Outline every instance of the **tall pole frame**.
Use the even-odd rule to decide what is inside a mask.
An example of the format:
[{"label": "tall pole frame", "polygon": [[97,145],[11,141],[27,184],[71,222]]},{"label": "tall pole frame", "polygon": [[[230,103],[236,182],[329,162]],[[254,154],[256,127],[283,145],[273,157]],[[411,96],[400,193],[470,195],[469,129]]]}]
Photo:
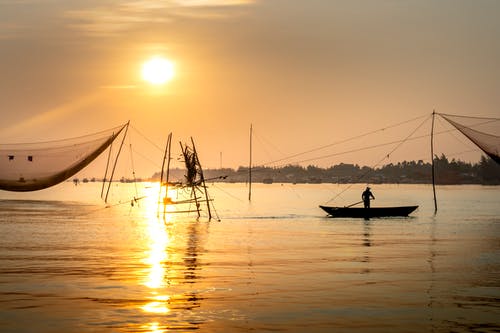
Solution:
[{"label": "tall pole frame", "polygon": [[104,199],[104,190],[107,180],[106,180],[109,167],[110,160],[112,152],[112,148],[113,144],[112,142],[109,148],[108,156],[106,165],[105,174],[104,174],[102,186],[101,191],[101,199]]},{"label": "tall pole frame", "polygon": [[[212,215],[210,207],[210,198],[209,198],[207,189],[204,176],[202,167],[198,157],[196,148],[195,145],[194,140],[191,136],[191,141],[195,158],[196,159],[196,163],[199,170],[199,174],[202,186],[203,186],[207,208],[208,213],[209,217],[209,221],[210,219],[211,221]],[[198,216],[199,214],[199,208],[198,210]],[[195,196],[196,198],[196,194],[195,192]]]},{"label": "tall pole frame", "polygon": [[248,200],[251,201],[251,197],[252,181],[252,138],[253,126],[254,125],[250,124],[249,147],[249,189]]},{"label": "tall pole frame", "polygon": [[104,200],[106,204],[107,202],[109,192],[112,182],[116,167],[117,162],[123,146],[125,139],[127,135],[130,121],[128,121],[125,126],[125,132],[124,132],[122,140],[116,156],[113,167],[111,173],[110,178],[107,189],[105,198]]},{"label": "tall pole frame", "polygon": [[[166,190],[165,197],[168,197],[168,190],[169,174],[171,155],[171,145],[172,133],[169,133],[166,144],[163,158],[162,165],[160,180],[159,189],[159,194],[157,212],[157,217],[159,217],[160,203],[163,202],[162,197],[162,192],[163,182],[165,170],[165,161],[167,161],[166,178],[166,187],[165,185]],[[164,209],[163,214],[165,214],[165,203],[164,205]]]},{"label": "tall pole frame", "polygon": [[431,167],[432,183],[433,188],[434,206],[434,214],[438,213],[437,212],[437,201],[436,197],[435,180],[435,173],[434,152],[434,128],[435,114],[436,116],[435,110],[433,110],[432,115],[431,136],[431,163],[432,169]]}]

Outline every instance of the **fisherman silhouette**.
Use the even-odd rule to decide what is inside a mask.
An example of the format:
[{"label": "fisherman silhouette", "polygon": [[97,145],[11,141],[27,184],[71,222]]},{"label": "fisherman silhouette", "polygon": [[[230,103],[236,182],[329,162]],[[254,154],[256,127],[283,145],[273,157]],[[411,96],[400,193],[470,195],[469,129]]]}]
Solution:
[{"label": "fisherman silhouette", "polygon": [[375,199],[375,198],[371,191],[370,187],[366,187],[365,191],[361,194],[363,195],[361,196],[364,203],[364,207],[366,208],[370,208],[370,199]]}]

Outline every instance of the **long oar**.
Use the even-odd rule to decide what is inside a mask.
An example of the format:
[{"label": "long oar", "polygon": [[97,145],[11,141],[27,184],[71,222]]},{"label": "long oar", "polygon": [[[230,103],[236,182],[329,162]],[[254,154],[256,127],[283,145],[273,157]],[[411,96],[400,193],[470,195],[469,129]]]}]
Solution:
[{"label": "long oar", "polygon": [[364,201],[360,201],[358,202],[357,202],[353,204],[346,206],[344,207],[347,208],[348,208],[361,203]]}]

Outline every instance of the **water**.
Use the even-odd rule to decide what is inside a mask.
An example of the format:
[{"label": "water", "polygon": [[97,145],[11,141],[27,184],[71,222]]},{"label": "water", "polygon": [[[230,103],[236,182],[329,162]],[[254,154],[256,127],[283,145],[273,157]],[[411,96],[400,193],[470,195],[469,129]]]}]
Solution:
[{"label": "water", "polygon": [[[206,332],[284,331],[289,332],[496,332],[500,331],[500,187],[466,186],[438,187],[439,213],[433,216],[432,187],[419,185],[381,185],[372,187],[376,198],[372,205],[421,205],[412,217],[364,220],[326,218],[318,206],[346,187],[337,185],[254,185],[253,200],[249,204],[245,184],[216,184],[210,188],[221,222],[176,215],[158,219],[155,184],[142,184],[137,191],[148,196],[132,208],[128,200],[135,195],[134,184],[117,184],[112,189],[111,201],[117,205],[105,209],[99,199],[99,184],[74,185],[66,183],[51,189],[32,193],[0,192],[0,332],[159,332],[199,330]],[[335,201],[342,205],[357,202],[364,187],[356,186]]]}]

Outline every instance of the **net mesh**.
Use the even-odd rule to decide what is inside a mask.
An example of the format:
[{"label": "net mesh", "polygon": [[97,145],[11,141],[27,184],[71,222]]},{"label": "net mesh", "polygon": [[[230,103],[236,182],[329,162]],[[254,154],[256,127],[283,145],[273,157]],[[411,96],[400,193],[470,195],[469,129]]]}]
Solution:
[{"label": "net mesh", "polygon": [[90,163],[105,150],[106,150],[127,125],[123,125],[108,130],[80,137],[62,140],[36,143],[4,144],[0,144],[0,189],[11,191],[31,191],[43,189],[57,184],[71,177]]},{"label": "net mesh", "polygon": [[440,115],[474,143],[489,156],[498,163],[500,164],[500,118],[489,118],[471,117],[441,114]]}]

